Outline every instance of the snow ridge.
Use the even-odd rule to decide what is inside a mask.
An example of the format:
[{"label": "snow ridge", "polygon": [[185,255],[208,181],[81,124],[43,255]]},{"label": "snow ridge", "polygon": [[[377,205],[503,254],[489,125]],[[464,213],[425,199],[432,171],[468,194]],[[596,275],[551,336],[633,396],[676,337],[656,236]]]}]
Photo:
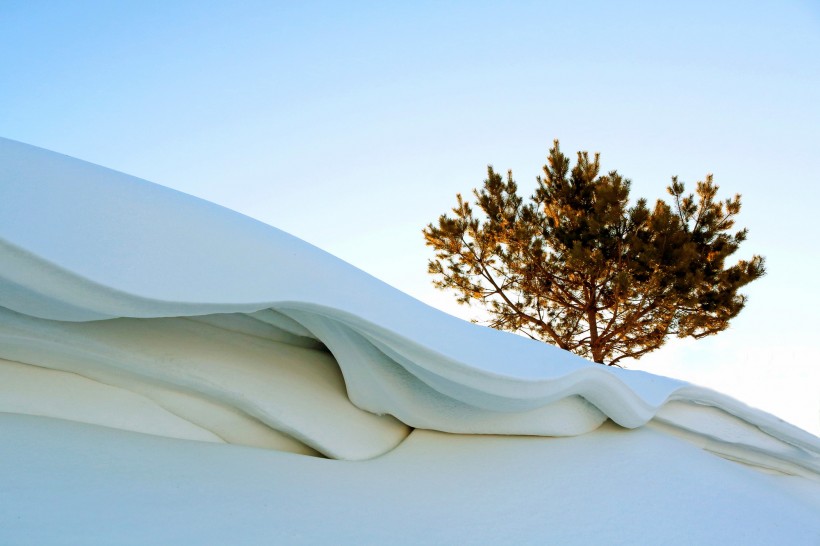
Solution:
[{"label": "snow ridge", "polygon": [[[820,477],[820,440],[806,432],[719,393],[665,377],[595,365],[552,346],[470,324],[430,308],[332,256],[286,233],[208,202],[104,168],[10,140],[0,139],[0,360],[1,384],[29,385],[30,401],[25,404],[0,390],[0,411],[35,414],[89,422],[90,416],[67,402],[59,408],[51,384],[68,379],[48,374],[74,374],[71,384],[83,395],[121,415],[96,424],[191,439],[240,443],[346,459],[366,459],[386,453],[403,441],[412,427],[455,433],[558,436],[584,435],[609,419],[628,429],[651,424],[734,460],[783,473]],[[131,393],[127,407],[119,407],[110,389],[123,389]]]}]

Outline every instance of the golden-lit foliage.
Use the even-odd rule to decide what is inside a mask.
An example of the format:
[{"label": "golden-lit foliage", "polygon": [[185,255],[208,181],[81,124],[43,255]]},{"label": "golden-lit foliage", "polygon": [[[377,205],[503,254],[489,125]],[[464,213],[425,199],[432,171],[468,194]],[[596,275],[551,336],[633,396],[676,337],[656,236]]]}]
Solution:
[{"label": "golden-lit foliage", "polygon": [[436,287],[454,290],[459,303],[481,302],[488,309],[491,327],[521,332],[599,362],[614,365],[626,358],[637,358],[662,346],[670,336],[701,338],[722,331],[743,308],[747,299],[737,291],[765,273],[763,257],[756,256],[727,267],[725,262],[746,238],[746,229],[730,233],[741,207],[740,194],[721,202],[711,175],[697,184],[695,194],[686,194],[684,184],[674,177],[668,189],[672,204],[659,200],[650,211],[644,198],[629,206],[630,182],[615,171],[600,175],[599,156],[579,151],[574,168],[555,142],[534,194],[525,204],[510,171],[505,179],[490,167],[482,188],[473,191],[478,214],[460,194],[451,216],[443,215],[423,230],[427,245],[435,249],[435,258],[428,263]]}]

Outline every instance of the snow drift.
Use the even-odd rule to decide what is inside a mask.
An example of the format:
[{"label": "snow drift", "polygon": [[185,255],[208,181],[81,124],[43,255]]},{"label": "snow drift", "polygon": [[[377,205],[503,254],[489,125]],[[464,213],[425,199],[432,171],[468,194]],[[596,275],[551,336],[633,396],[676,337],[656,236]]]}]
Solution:
[{"label": "snow drift", "polygon": [[[435,452],[448,442],[431,432],[420,435],[415,429],[462,434],[551,437],[597,436],[616,430],[605,420],[630,429],[645,427],[642,438],[672,437],[763,471],[802,477],[815,486],[820,475],[820,440],[772,416],[716,392],[665,377],[595,365],[552,346],[470,324],[432,309],[332,256],[286,233],[205,201],[101,167],[13,141],[0,139],[0,412],[77,422],[176,439],[235,444],[338,459],[363,460],[412,449],[399,447],[411,439]],[[26,421],[32,428],[18,429],[13,421],[6,425],[20,437],[51,442],[37,435],[41,421]],[[511,437],[509,445],[526,445]]]}]

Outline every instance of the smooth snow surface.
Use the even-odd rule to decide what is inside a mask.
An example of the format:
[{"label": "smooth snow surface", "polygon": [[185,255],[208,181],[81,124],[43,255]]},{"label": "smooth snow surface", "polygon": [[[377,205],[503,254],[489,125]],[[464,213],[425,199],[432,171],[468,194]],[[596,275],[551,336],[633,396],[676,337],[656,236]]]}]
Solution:
[{"label": "smooth snow surface", "polygon": [[627,430],[608,423],[589,434],[568,438],[462,435],[416,430],[396,449],[382,457],[364,462],[336,461],[236,446],[188,442],[27,416],[0,414],[0,429],[16,441],[0,443],[0,460],[16,471],[0,473],[0,544],[213,544],[409,544],[702,545],[816,545],[820,536],[820,499],[816,482],[780,475],[770,475],[721,459],[678,439],[649,428]]},{"label": "smooth snow surface", "polygon": [[[527,542],[552,527],[557,543],[615,536],[633,544],[642,524],[663,543],[763,543],[781,533],[793,544],[820,540],[816,499],[820,496],[820,439],[719,393],[664,377],[594,365],[557,348],[455,319],[413,299],[299,239],[231,211],[148,182],[35,147],[0,139],[0,409],[4,466],[22,474],[0,473],[4,494],[0,503],[0,542],[31,532],[32,543],[71,542],[66,527],[83,543],[119,542],[162,514],[166,525],[154,535],[135,534],[135,542],[187,540],[225,544],[233,524],[214,522],[226,510],[240,525],[253,525],[293,542],[316,542],[335,536],[350,542],[459,542]],[[110,518],[86,519],[97,494],[118,499]],[[305,528],[318,514],[328,515],[336,536]],[[495,540],[487,525],[491,506],[507,524]],[[52,530],[35,525],[37,507],[58,515]],[[371,535],[361,534],[373,514],[387,512]],[[82,498],[70,506],[61,492],[72,490]],[[720,519],[721,510],[746,522],[736,525]],[[428,523],[413,529],[406,509]],[[161,508],[178,501],[176,520]],[[751,503],[770,495],[768,512]],[[314,455],[360,462],[324,461]]]}]

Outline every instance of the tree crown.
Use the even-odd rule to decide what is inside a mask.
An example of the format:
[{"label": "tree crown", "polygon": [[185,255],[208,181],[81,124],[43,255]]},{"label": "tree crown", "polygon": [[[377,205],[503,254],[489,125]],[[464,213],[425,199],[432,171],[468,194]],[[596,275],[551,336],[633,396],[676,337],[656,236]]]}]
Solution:
[{"label": "tree crown", "polygon": [[504,178],[490,166],[482,188],[472,190],[479,213],[459,194],[451,216],[445,214],[422,230],[427,243],[436,252],[428,267],[437,288],[454,290],[460,303],[480,302],[488,310],[492,327],[520,332],[532,338],[546,341],[598,362],[616,365],[625,358],[637,358],[662,346],[670,336],[701,338],[725,330],[747,302],[739,289],[765,274],[764,258],[757,255],[728,266],[726,262],[748,235],[745,229],[732,233],[734,221],[741,208],[741,195],[720,202],[711,174],[696,185],[695,194],[686,194],[684,184],[674,177],[668,189],[671,205],[659,199],[650,211],[645,198],[629,205],[630,181],[614,171],[601,175],[599,156],[579,151],[573,168],[555,140],[534,193],[525,204],[510,171]]}]

